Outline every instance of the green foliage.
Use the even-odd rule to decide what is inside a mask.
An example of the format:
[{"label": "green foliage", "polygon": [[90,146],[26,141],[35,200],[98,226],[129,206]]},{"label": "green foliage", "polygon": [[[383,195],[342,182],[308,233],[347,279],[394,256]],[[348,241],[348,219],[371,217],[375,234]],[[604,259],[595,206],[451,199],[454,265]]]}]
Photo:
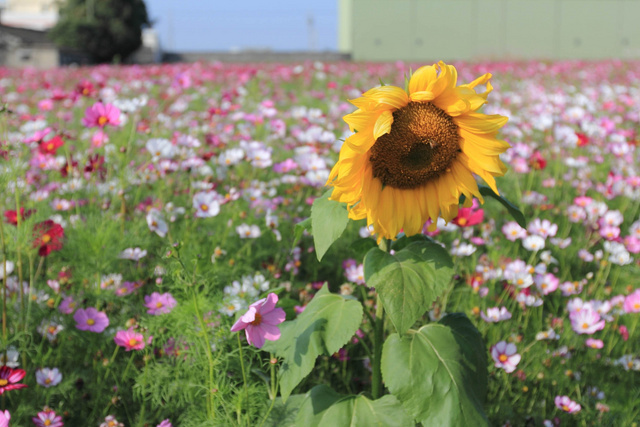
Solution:
[{"label": "green foliage", "polygon": [[279,373],[282,398],[286,399],[299,382],[310,373],[318,356],[322,354],[331,355],[340,349],[354,335],[362,320],[363,312],[361,304],[356,299],[348,299],[340,295],[331,294],[326,284],[307,306],[304,312],[295,320],[281,324],[281,336],[279,340],[274,342],[267,342],[263,348],[267,351],[274,352],[283,360]]},{"label": "green foliage", "polygon": [[150,24],[144,0],[67,0],[60,10],[60,19],[50,33],[52,40],[60,47],[78,50],[89,54],[96,63],[111,62],[115,59],[124,60],[142,45],[142,28]]},{"label": "green foliage", "polygon": [[330,200],[328,200],[333,190],[329,190],[322,196],[316,199],[313,203],[311,211],[311,220],[316,254],[319,262],[321,260],[328,249],[343,233],[349,221],[345,204]]},{"label": "green foliage", "polygon": [[496,200],[506,208],[508,212],[519,225],[523,228],[527,228],[526,220],[523,214],[520,209],[507,199],[495,193],[490,187],[483,185],[479,185],[479,190],[482,195],[486,197],[490,197]]},{"label": "green foliage", "polygon": [[439,323],[426,325],[404,336],[393,334],[386,341],[383,349],[382,364],[383,377],[390,392],[400,400],[408,413],[425,426],[446,425],[477,426],[488,425],[483,406],[487,389],[487,363],[485,347],[481,335],[465,315],[458,313],[444,317]]},{"label": "green foliage", "polygon": [[437,244],[422,240],[410,244],[392,255],[377,248],[371,249],[367,254],[364,261],[365,280],[368,285],[374,287],[379,294],[386,311],[397,331],[402,334],[408,330],[431,306],[437,297],[441,295],[450,281],[453,274],[453,265],[448,252]]},{"label": "green foliage", "polygon": [[307,396],[299,410],[295,425],[312,427],[327,426],[391,426],[395,425],[403,426],[412,424],[412,419],[406,413],[396,398],[390,394],[373,401],[362,395],[355,396],[351,395],[347,396],[341,395],[324,385],[318,385],[308,392]]}]

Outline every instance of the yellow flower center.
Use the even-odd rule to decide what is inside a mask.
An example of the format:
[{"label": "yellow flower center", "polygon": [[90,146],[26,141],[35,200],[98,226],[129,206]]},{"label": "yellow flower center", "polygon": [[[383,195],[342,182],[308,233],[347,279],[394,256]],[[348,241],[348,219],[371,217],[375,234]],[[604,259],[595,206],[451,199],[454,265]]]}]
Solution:
[{"label": "yellow flower center", "polygon": [[499,357],[499,361],[503,363],[507,361],[508,360],[508,356],[505,354],[501,354]]},{"label": "yellow flower center", "polygon": [[589,326],[589,324],[585,322],[584,322],[582,326],[583,329],[587,329]]},{"label": "yellow flower center", "polygon": [[46,378],[44,382],[46,383],[44,384],[49,384],[53,381],[49,378]]},{"label": "yellow flower center", "polygon": [[163,306],[162,302],[157,302],[156,305],[157,309],[158,308],[164,307]]},{"label": "yellow flower center", "polygon": [[569,407],[566,405],[562,405],[562,409],[566,412],[569,412]]},{"label": "yellow flower center", "polygon": [[207,212],[209,208],[208,205],[204,204],[201,204],[200,208],[201,210],[206,212],[206,210]]},{"label": "yellow flower center", "polygon": [[46,419],[44,422],[45,427],[46,426],[50,426],[51,425],[51,421],[50,419]]},{"label": "yellow flower center", "polygon": [[87,320],[87,325],[91,326],[95,324],[95,320],[91,318]]},{"label": "yellow flower center", "polygon": [[460,138],[457,126],[451,117],[442,110],[431,103],[411,102],[393,113],[393,121],[390,132],[379,137],[371,149],[370,161],[373,168],[373,176],[380,179],[383,185],[401,189],[410,189],[418,187],[438,177],[448,169],[460,150],[459,142]]},{"label": "yellow flower center", "polygon": [[98,119],[98,124],[101,126],[103,126],[107,123],[108,119],[108,118],[104,116],[100,116]]},{"label": "yellow flower center", "polygon": [[0,386],[4,386],[8,384],[8,381],[5,379],[0,379]]},{"label": "yellow flower center", "polygon": [[51,236],[47,234],[44,234],[42,237],[42,243],[46,244],[47,243],[51,241]]},{"label": "yellow flower center", "polygon": [[464,226],[467,224],[468,220],[465,218],[463,217],[458,219],[458,223],[460,226]]},{"label": "yellow flower center", "polygon": [[140,342],[137,339],[133,338],[131,338],[130,340],[129,338],[128,345],[132,347],[137,345]]},{"label": "yellow flower center", "polygon": [[49,150],[53,150],[55,146],[54,145],[53,143],[49,143],[47,146],[48,151]]}]

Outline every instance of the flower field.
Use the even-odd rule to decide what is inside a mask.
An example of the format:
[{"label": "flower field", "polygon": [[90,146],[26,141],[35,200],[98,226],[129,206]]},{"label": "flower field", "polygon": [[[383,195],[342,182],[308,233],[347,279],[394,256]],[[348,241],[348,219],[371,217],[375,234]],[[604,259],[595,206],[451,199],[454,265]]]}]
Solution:
[{"label": "flower field", "polygon": [[[632,426],[640,422],[640,61],[454,63],[459,87],[460,105],[425,83],[444,75],[411,78],[424,63],[191,64],[70,68],[45,71],[0,69],[0,170],[2,317],[0,379],[0,426],[72,426],[349,425],[393,425]],[[414,175],[392,169],[406,166],[396,153],[396,132],[407,114],[433,114],[458,138],[489,141],[472,149],[469,142],[446,147],[443,169]],[[388,187],[403,188],[384,203],[370,187],[380,177],[380,198]],[[379,85],[388,98],[372,105],[363,93]],[[459,176],[467,168],[481,177],[478,188]],[[438,156],[407,147],[412,159],[429,160]],[[389,86],[402,88],[403,103],[391,98]],[[357,144],[367,131],[372,134],[366,150]],[[429,355],[425,362],[413,363],[415,352]],[[431,184],[444,176],[451,185]],[[476,124],[483,117],[492,124]]]}]

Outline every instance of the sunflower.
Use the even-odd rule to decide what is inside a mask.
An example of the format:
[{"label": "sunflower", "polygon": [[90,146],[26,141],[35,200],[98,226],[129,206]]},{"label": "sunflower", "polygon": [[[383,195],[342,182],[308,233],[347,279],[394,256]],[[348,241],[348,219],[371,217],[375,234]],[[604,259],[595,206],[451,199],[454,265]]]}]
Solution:
[{"label": "sunflower", "polygon": [[[457,72],[455,67],[440,62],[431,66],[420,67],[410,78],[407,91],[393,86],[383,86],[371,89],[359,98],[349,101],[359,109],[343,118],[354,134],[347,138],[326,184],[334,187],[330,199],[346,203],[350,219],[366,219],[379,237],[394,239],[401,230],[408,236],[421,232],[425,223],[430,219],[434,228],[439,216],[448,222],[457,216],[460,195],[464,195],[469,206],[473,196],[484,202],[473,174],[482,178],[498,194],[494,177],[504,175],[506,168],[498,156],[509,148],[509,144],[496,138],[497,132],[509,119],[499,115],[487,115],[475,112],[485,103],[492,88],[490,82],[491,74],[485,74],[468,84],[457,86]],[[485,93],[476,93],[475,86],[487,84]]]}]

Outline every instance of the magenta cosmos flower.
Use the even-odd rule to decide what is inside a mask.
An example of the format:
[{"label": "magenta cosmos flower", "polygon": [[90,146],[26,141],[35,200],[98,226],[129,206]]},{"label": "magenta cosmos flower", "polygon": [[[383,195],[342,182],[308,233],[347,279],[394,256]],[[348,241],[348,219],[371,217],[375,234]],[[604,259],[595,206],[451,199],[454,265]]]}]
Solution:
[{"label": "magenta cosmos flower", "polygon": [[109,320],[106,313],[97,311],[95,308],[91,307],[86,309],[78,309],[74,315],[74,319],[76,322],[76,328],[80,330],[100,333],[106,329],[109,325]]},{"label": "magenta cosmos flower", "polygon": [[274,308],[279,298],[276,294],[270,293],[267,297],[251,304],[247,312],[242,316],[238,320],[231,328],[231,332],[236,332],[244,329],[247,340],[249,344],[253,345],[257,348],[261,348],[264,344],[266,340],[274,341],[280,339],[280,329],[276,326],[285,320],[285,311],[281,308]]},{"label": "magenta cosmos flower", "polygon": [[122,330],[117,332],[114,338],[115,343],[120,346],[124,347],[126,351],[137,350],[141,350],[145,347],[144,336],[141,334],[134,331],[132,327],[127,330]]},{"label": "magenta cosmos flower", "polygon": [[581,409],[581,405],[573,401],[567,396],[556,396],[555,400],[555,404],[557,408],[565,412],[570,413],[578,413]]},{"label": "magenta cosmos flower", "polygon": [[3,411],[0,411],[0,427],[9,427],[9,422],[11,417],[9,411],[7,410]]},{"label": "magenta cosmos flower", "polygon": [[22,380],[26,374],[26,371],[19,369],[13,369],[7,366],[2,366],[0,369],[0,395],[6,391],[23,388],[28,386],[25,384],[18,384],[18,382]]},{"label": "magenta cosmos flower", "polygon": [[62,427],[64,424],[62,420],[62,416],[56,414],[52,409],[46,408],[46,409],[38,413],[37,417],[33,417],[32,420],[36,426],[41,427]]},{"label": "magenta cosmos flower", "polygon": [[521,359],[521,355],[517,354],[517,347],[512,343],[508,343],[505,341],[500,341],[491,348],[491,354],[497,368],[503,368],[508,373],[513,372]]},{"label": "magenta cosmos flower", "polygon": [[87,127],[98,127],[102,128],[107,125],[112,125],[116,126],[120,124],[120,110],[111,104],[104,104],[99,102],[87,108],[85,112],[85,116],[82,120],[82,123]]},{"label": "magenta cosmos flower", "polygon": [[176,301],[170,293],[159,294],[158,292],[153,292],[152,294],[144,297],[145,305],[148,314],[155,315],[166,314],[170,312],[177,303]]}]

